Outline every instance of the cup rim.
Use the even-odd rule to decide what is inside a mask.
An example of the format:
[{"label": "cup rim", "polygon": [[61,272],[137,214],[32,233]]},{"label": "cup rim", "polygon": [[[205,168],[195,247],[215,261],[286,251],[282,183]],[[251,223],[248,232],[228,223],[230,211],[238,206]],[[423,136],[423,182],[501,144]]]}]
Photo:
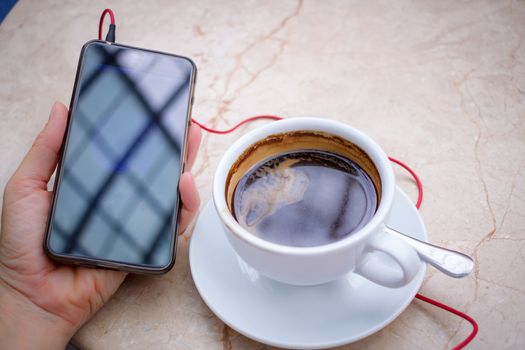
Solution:
[{"label": "cup rim", "polygon": [[[271,253],[304,256],[329,254],[339,251],[360,241],[370,235],[385,222],[390,211],[394,196],[395,188],[395,178],[392,167],[388,158],[378,144],[365,134],[347,124],[334,120],[316,117],[294,117],[272,122],[249,132],[238,139],[224,153],[216,169],[213,182],[212,195],[214,206],[222,222],[227,228],[230,234],[257,248]],[[371,159],[379,173],[381,184],[381,198],[378,208],[370,221],[359,230],[340,240],[323,245],[307,247],[297,247],[278,244],[263,239],[245,230],[235,219],[227,206],[225,190],[226,179],[231,167],[246,148],[269,135],[296,130],[322,131],[334,134],[350,141],[362,149]]]}]

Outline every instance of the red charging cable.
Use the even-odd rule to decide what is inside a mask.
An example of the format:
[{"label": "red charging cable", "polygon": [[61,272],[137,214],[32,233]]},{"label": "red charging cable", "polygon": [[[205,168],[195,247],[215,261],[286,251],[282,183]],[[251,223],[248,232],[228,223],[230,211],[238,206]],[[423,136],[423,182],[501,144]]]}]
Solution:
[{"label": "red charging cable", "polygon": [[282,118],[277,116],[269,115],[261,115],[259,116],[255,116],[247,118],[242,121],[231,128],[226,130],[218,130],[206,127],[206,126],[198,122],[194,119],[192,119],[192,122],[197,125],[204,130],[211,133],[218,134],[226,134],[230,133],[234,131],[241,126],[245,124],[253,121],[258,119],[262,119],[281,120]]},{"label": "red charging cable", "polygon": [[115,20],[115,16],[113,11],[111,9],[107,8],[105,9],[104,9],[100,17],[99,23],[98,36],[98,40],[102,40],[102,29],[104,21],[106,14],[109,14],[110,18],[110,24],[114,26],[116,24]]},{"label": "red charging cable", "polygon": [[[458,350],[464,347],[473,340],[476,335],[478,331],[478,324],[473,318],[466,314],[449,306],[430,298],[418,293],[415,297],[423,301],[438,307],[454,314],[466,320],[471,324],[473,328],[471,332],[468,337],[454,347],[453,350]],[[402,167],[407,171],[408,171],[415,181],[417,186],[418,192],[418,197],[415,206],[418,210],[420,208],[423,198],[423,187],[422,183],[417,175],[409,166],[398,160],[392,157],[389,157],[389,160],[397,164]]]},{"label": "red charging cable", "polygon": [[[418,293],[415,297],[423,301],[438,307],[454,314],[468,321],[473,327],[472,331],[467,338],[453,348],[453,350],[459,350],[469,344],[476,335],[478,331],[478,326],[476,322],[473,318],[466,314],[451,307]],[[242,121],[231,128],[226,130],[218,130],[207,127],[193,119],[192,122],[204,130],[211,133],[218,134],[227,134],[232,132],[241,126],[247,123],[260,119],[280,120],[284,118],[272,115],[260,115],[247,118]],[[418,198],[415,205],[419,210],[423,199],[423,185],[416,173],[408,166],[395,158],[389,157],[389,160],[399,165],[409,172],[415,181],[418,189]],[[98,38],[102,41],[102,28],[105,16],[109,13],[111,25],[115,26],[115,17],[113,11],[108,8],[102,12],[99,23],[99,33]]]}]

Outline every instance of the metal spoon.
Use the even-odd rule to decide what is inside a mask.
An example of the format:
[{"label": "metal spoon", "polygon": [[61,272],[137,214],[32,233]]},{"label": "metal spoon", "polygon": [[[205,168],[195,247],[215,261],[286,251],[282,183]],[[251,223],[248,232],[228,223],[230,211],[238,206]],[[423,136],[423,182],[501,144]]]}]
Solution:
[{"label": "metal spoon", "polygon": [[468,256],[462,253],[437,246],[419,240],[387,227],[385,231],[402,239],[409,244],[415,249],[422,260],[430,264],[439,270],[448,275],[455,278],[461,278],[467,276],[472,272],[474,265],[473,260]]}]

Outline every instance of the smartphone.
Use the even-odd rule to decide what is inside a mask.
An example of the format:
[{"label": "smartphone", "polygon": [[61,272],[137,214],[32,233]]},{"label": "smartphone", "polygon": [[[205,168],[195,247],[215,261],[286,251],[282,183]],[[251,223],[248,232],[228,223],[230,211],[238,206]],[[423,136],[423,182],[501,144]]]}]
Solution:
[{"label": "smartphone", "polygon": [[78,265],[101,267],[139,273],[164,273],[171,269],[175,261],[178,219],[181,206],[178,187],[185,161],[187,131],[191,122],[191,109],[196,76],[196,65],[186,57],[99,41],[90,41],[82,47],[71,102],[67,128],[55,180],[54,194],[46,232],[45,251],[54,260]]}]

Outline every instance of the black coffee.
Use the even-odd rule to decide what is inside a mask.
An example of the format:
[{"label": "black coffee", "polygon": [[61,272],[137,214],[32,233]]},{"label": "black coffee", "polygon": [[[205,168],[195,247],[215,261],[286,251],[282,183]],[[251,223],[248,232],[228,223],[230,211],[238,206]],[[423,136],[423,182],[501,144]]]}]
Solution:
[{"label": "black coffee", "polygon": [[233,200],[234,215],[236,219],[245,229],[266,240],[276,243],[290,246],[305,247],[322,245],[337,241],[349,235],[364,226],[374,215],[377,205],[377,196],[373,183],[367,173],[353,161],[332,153],[314,150],[305,150],[280,154],[265,160],[252,167],[240,180],[235,189]]}]

